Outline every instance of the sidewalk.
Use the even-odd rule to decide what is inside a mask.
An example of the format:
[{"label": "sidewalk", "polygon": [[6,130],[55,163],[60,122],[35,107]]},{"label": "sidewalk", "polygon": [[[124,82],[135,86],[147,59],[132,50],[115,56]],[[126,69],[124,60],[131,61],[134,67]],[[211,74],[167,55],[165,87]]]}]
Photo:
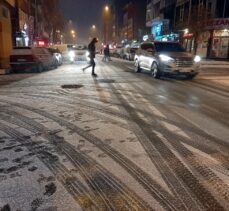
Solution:
[{"label": "sidewalk", "polygon": [[224,61],[210,60],[203,60],[200,62],[201,66],[205,67],[209,66],[213,67],[217,67],[216,66],[220,68],[222,67],[223,68],[229,68],[229,61]]},{"label": "sidewalk", "polygon": [[228,61],[224,61],[210,60],[203,60],[200,62],[200,66],[201,70],[217,70],[219,69],[225,71],[229,71],[229,63]]}]

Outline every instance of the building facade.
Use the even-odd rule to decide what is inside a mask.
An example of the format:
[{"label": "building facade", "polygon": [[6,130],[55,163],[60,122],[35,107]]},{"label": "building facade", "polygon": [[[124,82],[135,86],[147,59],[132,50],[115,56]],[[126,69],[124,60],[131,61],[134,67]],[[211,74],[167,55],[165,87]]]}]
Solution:
[{"label": "building facade", "polygon": [[12,25],[13,41],[13,45],[16,46],[29,46],[29,1],[27,0],[15,0],[15,6],[14,11],[12,17]]},{"label": "building facade", "polygon": [[174,33],[174,21],[176,1],[174,0],[148,0],[147,5],[146,22],[146,26],[150,28],[150,35],[149,39],[167,41],[176,41],[179,39],[179,35],[176,33]]},{"label": "building facade", "polygon": [[175,27],[177,31],[179,31],[184,47],[190,52],[200,54],[203,58],[220,59],[229,59],[229,1],[227,0],[177,0],[176,6],[175,19]]},{"label": "building facade", "polygon": [[115,39],[117,43],[121,43],[125,44],[130,43],[133,41],[142,41],[143,34],[144,35],[147,31],[147,29],[145,25],[146,13],[146,4],[147,0],[115,0],[114,3],[114,7],[115,19],[114,23],[115,33]]},{"label": "building facade", "polygon": [[204,58],[221,59],[229,59],[229,0],[148,0],[147,3],[146,22],[146,26],[150,28],[150,34],[144,38],[148,39],[168,41],[180,41],[186,49],[194,54],[198,54]]},{"label": "building facade", "polygon": [[148,32],[146,26],[145,27],[146,13],[146,5],[147,1],[145,0],[134,0],[130,1],[124,6],[123,11],[123,26],[121,30],[120,39],[121,37],[122,42],[127,43],[137,42],[141,42],[144,35]]},{"label": "building facade", "polygon": [[12,25],[11,23],[13,11],[15,7],[15,1],[11,0],[0,0],[0,69],[4,69],[9,67],[9,56],[11,52],[12,46]]}]

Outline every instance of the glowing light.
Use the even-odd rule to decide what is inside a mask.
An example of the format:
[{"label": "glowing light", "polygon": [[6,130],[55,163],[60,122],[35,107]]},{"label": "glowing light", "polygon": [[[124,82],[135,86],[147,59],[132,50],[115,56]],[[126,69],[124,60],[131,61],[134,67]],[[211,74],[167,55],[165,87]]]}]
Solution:
[{"label": "glowing light", "polygon": [[105,11],[109,11],[109,6],[105,6]]},{"label": "glowing light", "polygon": [[38,46],[45,46],[45,42],[43,41],[38,41]]},{"label": "glowing light", "polygon": [[184,32],[186,34],[190,33],[189,32],[189,29],[185,29]]}]

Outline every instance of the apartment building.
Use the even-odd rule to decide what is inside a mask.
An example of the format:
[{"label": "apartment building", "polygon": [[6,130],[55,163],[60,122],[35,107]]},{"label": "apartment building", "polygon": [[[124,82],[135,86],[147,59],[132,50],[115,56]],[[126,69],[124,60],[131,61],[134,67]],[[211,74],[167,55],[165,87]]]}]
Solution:
[{"label": "apartment building", "polygon": [[142,41],[143,34],[144,35],[147,31],[147,29],[145,25],[146,13],[146,4],[147,0],[115,0],[114,3],[115,22],[114,27],[115,25],[115,36],[116,42],[120,43],[121,41],[125,46],[125,44],[129,44],[133,41]]},{"label": "apartment building", "polygon": [[151,32],[150,37],[146,37],[149,39],[167,41],[176,41],[179,39],[179,35],[176,33],[174,33],[174,21],[176,1],[174,0],[148,0],[147,5],[146,22],[146,26],[149,27]]},{"label": "apartment building", "polygon": [[123,11],[123,24],[121,36],[124,43],[129,43],[133,41],[142,41],[143,34],[144,35],[147,31],[147,29],[145,25],[146,13],[146,0],[132,0],[124,6]]},{"label": "apartment building", "polygon": [[9,57],[12,47],[12,26],[11,22],[12,18],[12,14],[15,7],[15,1],[13,0],[0,0],[0,69],[4,69],[9,67]]}]

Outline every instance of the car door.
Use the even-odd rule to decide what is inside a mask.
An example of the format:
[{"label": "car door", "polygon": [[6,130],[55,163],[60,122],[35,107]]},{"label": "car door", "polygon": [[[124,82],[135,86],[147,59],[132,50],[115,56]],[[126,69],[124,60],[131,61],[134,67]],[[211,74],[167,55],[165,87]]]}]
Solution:
[{"label": "car door", "polygon": [[145,65],[146,69],[152,70],[151,69],[151,67],[153,63],[155,60],[155,47],[153,43],[148,45],[146,50],[145,53]]},{"label": "car door", "polygon": [[146,68],[146,60],[145,55],[146,57],[146,53],[147,45],[149,44],[145,44],[145,43],[141,45],[140,48],[139,59],[139,63],[141,67],[142,68]]}]

